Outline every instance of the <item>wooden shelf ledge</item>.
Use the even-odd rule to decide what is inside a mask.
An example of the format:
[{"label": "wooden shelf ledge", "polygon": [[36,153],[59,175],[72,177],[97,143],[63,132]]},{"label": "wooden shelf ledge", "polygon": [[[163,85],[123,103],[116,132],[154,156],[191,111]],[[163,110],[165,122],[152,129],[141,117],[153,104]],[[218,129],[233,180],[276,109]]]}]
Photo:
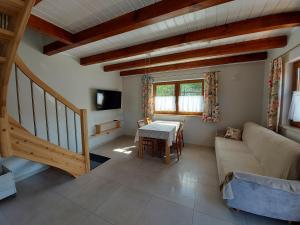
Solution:
[{"label": "wooden shelf ledge", "polygon": [[[114,121],[103,122],[105,123],[97,124],[95,126],[95,134],[91,135],[91,137],[101,136],[102,135],[109,134],[114,131],[121,128],[121,121],[119,120],[112,120]],[[113,127],[106,129],[103,127],[110,124],[114,125],[113,126]]]}]

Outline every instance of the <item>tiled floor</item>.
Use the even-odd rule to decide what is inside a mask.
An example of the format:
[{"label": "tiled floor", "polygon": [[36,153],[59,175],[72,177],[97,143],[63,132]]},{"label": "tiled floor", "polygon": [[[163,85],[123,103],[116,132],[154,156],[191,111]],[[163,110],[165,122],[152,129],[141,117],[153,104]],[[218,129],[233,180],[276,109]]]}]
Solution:
[{"label": "tiled floor", "polygon": [[87,175],[74,179],[59,171],[52,169],[46,171],[19,183],[17,196],[0,202],[0,225],[135,225],[253,225],[286,224],[286,223],[241,212],[237,213],[227,208],[219,197],[216,163],[213,149],[190,145],[185,146],[182,156],[178,162],[174,160],[170,165],[164,165],[159,158],[146,157],[143,161],[136,157],[136,149],[133,145],[133,140],[129,137],[122,137],[109,143],[94,151],[94,152],[113,158]]}]

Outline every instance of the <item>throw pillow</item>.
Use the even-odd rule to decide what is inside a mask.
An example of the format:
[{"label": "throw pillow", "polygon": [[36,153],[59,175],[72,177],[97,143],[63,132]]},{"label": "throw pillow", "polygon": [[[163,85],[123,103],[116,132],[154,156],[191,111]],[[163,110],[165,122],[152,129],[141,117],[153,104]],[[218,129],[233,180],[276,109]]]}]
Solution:
[{"label": "throw pillow", "polygon": [[240,129],[239,129],[228,127],[226,131],[226,133],[224,137],[227,138],[237,140],[241,140],[242,138],[242,133]]}]

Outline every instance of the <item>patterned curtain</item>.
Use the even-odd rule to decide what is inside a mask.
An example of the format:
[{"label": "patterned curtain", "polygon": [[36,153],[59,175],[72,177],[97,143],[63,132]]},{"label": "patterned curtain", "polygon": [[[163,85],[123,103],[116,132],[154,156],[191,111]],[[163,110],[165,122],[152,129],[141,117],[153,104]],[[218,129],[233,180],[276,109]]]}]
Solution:
[{"label": "patterned curtain", "polygon": [[144,75],[142,78],[142,107],[144,115],[144,118],[148,118],[146,117],[152,118],[154,114],[154,103],[153,88],[153,84],[154,80],[151,76],[147,75]]},{"label": "patterned curtain", "polygon": [[274,131],[278,132],[279,119],[280,113],[281,93],[282,83],[283,69],[283,65],[282,58],[278,58],[274,60],[273,59],[271,70],[269,81],[269,93],[268,114],[268,120],[267,122],[268,128]]},{"label": "patterned curtain", "polygon": [[204,122],[210,122],[215,123],[219,121],[220,119],[220,111],[218,99],[218,76],[217,72],[209,72],[204,74],[204,110],[202,118]]}]

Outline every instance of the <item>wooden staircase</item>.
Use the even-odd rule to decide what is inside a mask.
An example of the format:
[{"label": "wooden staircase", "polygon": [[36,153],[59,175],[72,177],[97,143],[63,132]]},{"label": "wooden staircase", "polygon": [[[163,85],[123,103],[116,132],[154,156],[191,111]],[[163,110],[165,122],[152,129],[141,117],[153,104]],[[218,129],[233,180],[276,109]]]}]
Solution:
[{"label": "wooden staircase", "polygon": [[[79,109],[42,81],[35,75],[31,71],[16,54],[17,49],[22,37],[32,9],[36,0],[0,0],[0,96],[0,157],[6,157],[15,156],[41,163],[61,169],[76,177],[81,175],[90,171],[90,164],[88,143],[87,118],[87,111]],[[8,115],[8,109],[7,102],[9,81],[11,76],[13,66],[15,71],[21,71],[23,76],[30,81],[31,88],[32,110],[32,115],[34,126],[34,132],[27,131],[22,125],[22,119],[20,107],[18,109],[19,118],[17,119]],[[57,133],[61,132],[58,115],[58,103],[64,107],[66,123],[66,137],[69,139],[71,131],[68,128],[68,115],[67,111],[72,113],[71,121],[75,121],[73,125],[76,129],[74,132],[76,141],[76,148],[71,149],[69,142],[64,147],[59,138],[61,134],[57,134],[58,142],[54,144],[49,135],[49,113],[46,106],[46,96],[51,96],[55,101],[56,113],[51,117],[56,116],[57,126]],[[43,107],[45,112],[47,138],[42,138],[38,136],[37,128],[39,121],[36,116],[37,107]],[[42,91],[44,99],[43,106],[36,105],[33,91],[34,87],[39,87]],[[17,93],[18,107],[20,105],[20,98],[17,85]],[[21,76],[17,74],[14,76]]]}]

